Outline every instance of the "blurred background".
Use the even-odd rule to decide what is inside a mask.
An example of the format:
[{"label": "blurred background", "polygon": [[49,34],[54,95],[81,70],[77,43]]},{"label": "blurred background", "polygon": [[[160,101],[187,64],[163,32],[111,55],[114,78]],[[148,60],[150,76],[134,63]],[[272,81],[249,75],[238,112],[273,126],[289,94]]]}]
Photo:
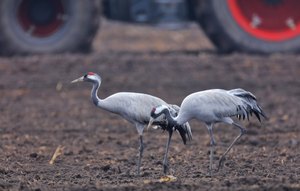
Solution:
[{"label": "blurred background", "polygon": [[[265,190],[276,189],[281,190],[300,189],[300,151],[299,113],[300,79],[300,57],[298,53],[300,46],[300,3],[296,0],[141,0],[71,0],[0,0],[0,189],[7,190],[190,190],[210,189],[215,190]],[[228,89],[241,88],[248,90],[257,96],[257,100],[269,117],[268,121],[259,122],[253,118],[248,121],[237,121],[246,127],[248,131],[233,148],[227,156],[223,169],[211,177],[207,176],[209,161],[209,136],[204,125],[197,121],[191,120],[193,140],[184,146],[177,133],[173,136],[169,156],[170,173],[178,179],[173,183],[160,183],[159,178],[163,176],[162,162],[167,136],[167,132],[151,129],[144,133],[145,149],[142,164],[142,177],[135,176],[138,139],[135,127],[120,117],[95,107],[90,100],[90,84],[71,84],[69,82],[91,71],[98,73],[102,78],[102,83],[98,94],[101,99],[118,92],[127,91],[146,93],[160,97],[170,103],[180,105],[182,100],[191,93],[207,89],[218,88]],[[238,134],[238,130],[222,123],[213,128],[216,141],[215,168],[219,157]],[[52,165],[48,163],[57,148],[63,148],[61,153]]]},{"label": "blurred background", "polygon": [[[89,0],[85,2],[78,0],[15,0],[11,1],[3,0],[0,4],[1,12],[0,17],[1,55],[8,55],[40,53],[87,52],[91,50],[94,38],[98,31],[105,30],[106,25],[100,25],[101,17],[111,20],[170,29],[186,29],[190,27],[190,22],[200,26],[209,40],[216,47],[216,51],[222,53],[230,53],[235,51],[253,53],[264,53],[285,52],[290,53],[299,52],[300,48],[300,28],[299,24],[300,16],[298,9],[300,5],[297,0],[256,0],[252,1],[242,0],[227,0],[221,1],[195,0]],[[202,44],[202,40],[194,39],[198,44]]]}]

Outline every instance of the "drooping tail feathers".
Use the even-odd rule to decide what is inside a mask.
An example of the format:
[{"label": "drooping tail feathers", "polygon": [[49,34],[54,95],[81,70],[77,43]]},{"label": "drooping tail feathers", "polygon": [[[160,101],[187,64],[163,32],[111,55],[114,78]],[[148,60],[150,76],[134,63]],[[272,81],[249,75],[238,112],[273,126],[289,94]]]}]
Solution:
[{"label": "drooping tail feathers", "polygon": [[[184,143],[185,145],[188,138],[189,141],[192,140],[192,133],[191,128],[188,122],[187,122],[184,124],[179,126],[175,126],[175,128],[179,133]],[[177,116],[180,109],[180,107],[176,105],[171,105],[170,103],[169,107],[171,108],[170,111],[172,112],[170,112],[172,116],[176,117]]]},{"label": "drooping tail feathers", "polygon": [[263,111],[262,109],[258,104],[255,95],[250,92],[244,90],[240,88],[237,89],[234,89],[227,91],[231,94],[238,97],[242,100],[244,104],[237,107],[237,116],[240,120],[242,116],[244,120],[246,116],[249,121],[249,113],[251,116],[253,112],[260,122],[261,120],[260,116],[262,116],[266,119],[269,119]]}]

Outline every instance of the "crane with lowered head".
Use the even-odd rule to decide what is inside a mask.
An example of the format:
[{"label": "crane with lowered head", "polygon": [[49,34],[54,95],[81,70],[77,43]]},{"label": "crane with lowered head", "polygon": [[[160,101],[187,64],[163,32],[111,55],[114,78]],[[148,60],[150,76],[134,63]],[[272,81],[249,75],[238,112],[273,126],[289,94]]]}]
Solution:
[{"label": "crane with lowered head", "polygon": [[232,116],[237,116],[239,119],[247,117],[249,121],[249,113],[251,116],[253,112],[260,122],[260,115],[267,118],[261,108],[258,104],[255,97],[252,93],[239,88],[226,91],[228,90],[218,89],[214,89],[202,91],[190,94],[182,101],[178,115],[175,117],[170,114],[169,108],[165,105],[161,105],[153,108],[151,112],[151,119],[149,123],[149,127],[151,125],[153,120],[159,117],[164,114],[167,119],[170,126],[178,126],[183,124],[187,122],[192,119],[196,119],[200,121],[204,122],[208,130],[210,138],[210,161],[209,170],[210,176],[212,169],[213,157],[215,142],[213,135],[213,125],[216,123],[221,122],[232,125],[240,129],[240,133],[234,140],[221,157],[219,161],[218,169],[219,169],[226,155],[230,150],[233,146],[246,131],[246,129],[231,119]]}]

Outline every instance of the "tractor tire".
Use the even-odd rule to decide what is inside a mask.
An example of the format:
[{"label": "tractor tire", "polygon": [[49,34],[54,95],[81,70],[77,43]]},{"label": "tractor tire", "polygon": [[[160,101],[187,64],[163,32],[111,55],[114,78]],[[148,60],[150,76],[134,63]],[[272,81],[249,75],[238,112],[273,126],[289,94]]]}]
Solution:
[{"label": "tractor tire", "polygon": [[296,0],[214,0],[198,0],[195,12],[197,20],[209,38],[221,53],[228,53],[236,51],[251,53],[257,53],[268,54],[278,52],[284,52],[293,53],[300,52],[300,1]]},{"label": "tractor tire", "polygon": [[71,52],[90,52],[92,41],[99,27],[100,13],[100,1],[98,0],[42,0],[0,0],[0,54],[8,56],[13,55],[23,55],[37,53],[37,54]]}]

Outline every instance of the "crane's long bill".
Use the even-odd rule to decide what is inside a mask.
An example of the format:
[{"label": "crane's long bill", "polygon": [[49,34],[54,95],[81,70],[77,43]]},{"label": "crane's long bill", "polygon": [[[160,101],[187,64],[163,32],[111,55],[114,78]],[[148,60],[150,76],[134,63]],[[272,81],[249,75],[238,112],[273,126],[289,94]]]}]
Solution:
[{"label": "crane's long bill", "polygon": [[150,117],[149,123],[148,124],[147,128],[148,130],[154,121],[154,118]]},{"label": "crane's long bill", "polygon": [[72,81],[71,83],[74,83],[83,81],[84,77],[83,76],[79,78]]}]

